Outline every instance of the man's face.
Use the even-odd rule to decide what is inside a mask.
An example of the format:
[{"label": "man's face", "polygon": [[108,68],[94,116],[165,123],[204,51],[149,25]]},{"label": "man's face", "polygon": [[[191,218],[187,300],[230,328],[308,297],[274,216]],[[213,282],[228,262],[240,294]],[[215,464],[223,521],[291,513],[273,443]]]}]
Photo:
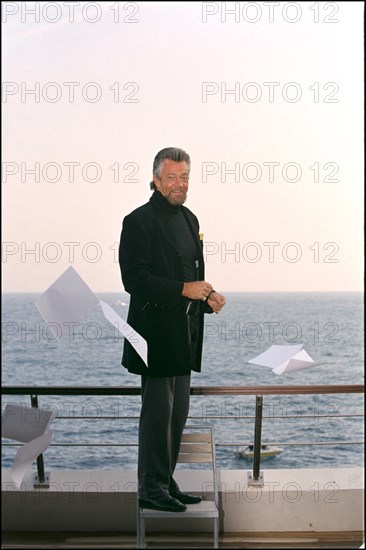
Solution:
[{"label": "man's face", "polygon": [[166,158],[163,162],[162,168],[160,176],[160,181],[155,175],[153,178],[156,187],[168,201],[171,205],[180,205],[185,202],[187,195],[189,179],[189,172],[187,163],[185,161],[181,162],[177,162],[167,159]]}]

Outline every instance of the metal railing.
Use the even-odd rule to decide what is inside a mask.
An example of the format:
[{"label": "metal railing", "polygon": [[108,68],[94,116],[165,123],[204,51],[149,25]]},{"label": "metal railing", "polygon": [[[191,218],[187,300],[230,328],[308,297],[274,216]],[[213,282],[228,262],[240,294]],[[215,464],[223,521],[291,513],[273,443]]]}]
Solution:
[{"label": "metal railing", "polygon": [[[261,448],[261,437],[263,414],[263,395],[270,395],[326,394],[351,394],[364,392],[364,386],[359,384],[343,385],[284,386],[192,386],[190,392],[192,396],[201,396],[254,395],[256,399],[253,454],[253,469],[252,474],[248,474],[248,485],[263,485],[263,474],[260,470]],[[90,387],[60,386],[3,386],[2,395],[29,395],[32,407],[38,408],[38,396],[47,395],[68,396],[72,395],[85,396],[124,396],[141,395],[141,388],[136,386],[117,386],[113,387],[97,386]],[[37,459],[37,472],[35,486],[46,488],[49,486],[49,480],[45,474],[43,456],[39,455]],[[361,415],[338,415],[338,417],[345,416],[363,416]]]}]

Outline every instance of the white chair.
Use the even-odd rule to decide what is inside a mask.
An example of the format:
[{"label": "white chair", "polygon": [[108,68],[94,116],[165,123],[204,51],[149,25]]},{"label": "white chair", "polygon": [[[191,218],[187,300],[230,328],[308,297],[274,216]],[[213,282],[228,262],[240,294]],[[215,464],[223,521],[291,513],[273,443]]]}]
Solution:
[{"label": "white chair", "polygon": [[214,431],[213,427],[203,426],[186,426],[183,435],[178,459],[178,463],[202,463],[209,464],[212,477],[212,489],[209,493],[213,494],[214,500],[203,500],[199,503],[195,504],[187,505],[187,510],[183,512],[171,512],[142,508],[139,506],[137,497],[137,548],[145,548],[145,520],[157,518],[167,520],[171,518],[185,520],[195,518],[211,518],[213,521],[214,548],[218,548],[219,515],[218,484],[215,459],[215,448]]}]

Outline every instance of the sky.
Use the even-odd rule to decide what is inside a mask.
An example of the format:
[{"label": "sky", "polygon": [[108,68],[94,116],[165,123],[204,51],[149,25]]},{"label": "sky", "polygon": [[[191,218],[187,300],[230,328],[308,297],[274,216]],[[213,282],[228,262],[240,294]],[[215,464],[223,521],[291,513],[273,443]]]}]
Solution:
[{"label": "sky", "polygon": [[2,64],[3,68],[2,131],[2,292],[44,292],[71,264],[94,292],[123,292],[117,254],[123,217],[149,200],[153,158],[163,147],[177,146],[189,152],[192,164],[187,205],[198,217],[205,245],[206,280],[219,292],[294,291],[362,291],[364,278],[363,33],[363,2],[28,2],[2,2]]}]

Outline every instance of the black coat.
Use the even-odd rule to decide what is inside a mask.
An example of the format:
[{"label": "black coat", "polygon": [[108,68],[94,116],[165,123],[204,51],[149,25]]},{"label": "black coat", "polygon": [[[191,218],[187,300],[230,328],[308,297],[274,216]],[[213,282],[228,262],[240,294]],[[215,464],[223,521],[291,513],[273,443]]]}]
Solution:
[{"label": "black coat", "polygon": [[[119,257],[122,279],[125,289],[131,296],[127,322],[148,341],[148,368],[126,338],[124,342],[122,364],[129,372],[156,377],[175,376],[188,374],[193,370],[200,372],[202,351],[204,312],[211,313],[212,309],[204,301],[194,301],[190,309],[190,331],[187,322],[187,300],[181,296],[183,287],[183,265],[179,254],[169,236],[167,229],[164,225],[164,212],[171,207],[164,197],[155,190],[149,202],[138,208],[124,218],[119,249]],[[181,208],[191,230],[197,250],[197,280],[204,280],[203,244],[199,237],[199,224],[195,215],[187,208],[183,206]],[[192,338],[195,344],[190,346],[188,338]]]}]

